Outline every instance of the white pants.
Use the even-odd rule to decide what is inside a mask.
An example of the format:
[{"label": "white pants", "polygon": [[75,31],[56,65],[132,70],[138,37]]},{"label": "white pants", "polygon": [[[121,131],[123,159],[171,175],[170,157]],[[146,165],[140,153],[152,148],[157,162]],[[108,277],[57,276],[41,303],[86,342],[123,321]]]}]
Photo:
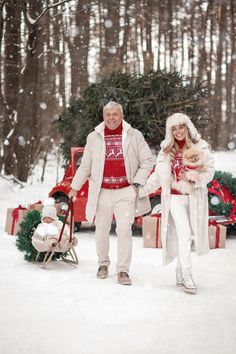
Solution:
[{"label": "white pants", "polygon": [[177,269],[181,269],[184,275],[191,274],[192,263],[191,262],[191,233],[192,235],[189,216],[189,195],[171,195],[170,204],[170,212],[173,218],[175,224],[178,241],[178,252]]},{"label": "white pants", "polygon": [[120,189],[101,189],[98,201],[95,220],[96,231],[95,232],[96,246],[99,266],[104,265],[109,266],[110,262],[109,255],[109,233],[111,228],[111,224],[114,214],[116,221],[116,231],[118,240],[117,257],[117,273],[124,271],[128,273],[131,261],[132,251],[132,225],[134,221],[134,212],[136,193],[132,186],[128,186]]}]

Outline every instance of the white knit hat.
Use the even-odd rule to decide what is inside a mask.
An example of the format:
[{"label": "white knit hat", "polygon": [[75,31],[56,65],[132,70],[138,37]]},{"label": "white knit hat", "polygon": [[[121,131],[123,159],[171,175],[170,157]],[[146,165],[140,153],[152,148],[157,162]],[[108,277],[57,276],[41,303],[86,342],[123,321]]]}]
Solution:
[{"label": "white knit hat", "polygon": [[56,221],[57,219],[58,221],[57,215],[57,211],[54,205],[55,204],[55,200],[52,198],[48,198],[43,202],[44,206],[42,210],[42,220],[45,217],[49,217]]},{"label": "white knit hat", "polygon": [[172,128],[177,125],[184,124],[187,126],[190,136],[190,138],[196,141],[197,142],[201,139],[201,135],[197,132],[197,130],[191,120],[186,114],[180,113],[175,113],[166,119],[166,132],[165,139],[162,141],[161,146],[164,149],[171,144],[171,143],[173,139]]}]

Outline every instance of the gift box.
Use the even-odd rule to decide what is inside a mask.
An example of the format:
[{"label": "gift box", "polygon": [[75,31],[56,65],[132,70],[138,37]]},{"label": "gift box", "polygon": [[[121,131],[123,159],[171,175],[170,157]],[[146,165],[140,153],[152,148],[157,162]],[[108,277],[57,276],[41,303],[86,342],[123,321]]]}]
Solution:
[{"label": "gift box", "polygon": [[17,233],[20,229],[20,224],[24,219],[25,216],[29,210],[30,209],[25,208],[20,205],[16,208],[8,208],[7,211],[6,223],[5,228],[5,232],[6,232],[11,235],[16,235]]},{"label": "gift box", "polygon": [[210,249],[221,248],[225,248],[226,238],[226,233],[227,229],[226,226],[220,224],[214,223],[216,224],[210,224],[209,228],[208,226],[209,245]]},{"label": "gift box", "polygon": [[155,215],[147,216],[143,217],[142,224],[143,245],[146,248],[162,248],[161,237],[161,214],[157,214]]},{"label": "gift box", "polygon": [[35,203],[29,205],[29,209],[32,210],[36,210],[41,213],[43,208],[43,205],[41,201],[39,201]]}]

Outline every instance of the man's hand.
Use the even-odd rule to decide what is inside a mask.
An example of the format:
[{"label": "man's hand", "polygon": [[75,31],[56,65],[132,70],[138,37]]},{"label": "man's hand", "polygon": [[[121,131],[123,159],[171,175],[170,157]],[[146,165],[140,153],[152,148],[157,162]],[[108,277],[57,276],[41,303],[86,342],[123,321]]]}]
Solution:
[{"label": "man's hand", "polygon": [[140,185],[139,183],[134,183],[131,185],[135,191],[137,196],[138,196],[138,193]]},{"label": "man's hand", "polygon": [[72,199],[73,202],[75,202],[77,194],[78,191],[73,189],[72,188],[68,195],[69,199]]}]

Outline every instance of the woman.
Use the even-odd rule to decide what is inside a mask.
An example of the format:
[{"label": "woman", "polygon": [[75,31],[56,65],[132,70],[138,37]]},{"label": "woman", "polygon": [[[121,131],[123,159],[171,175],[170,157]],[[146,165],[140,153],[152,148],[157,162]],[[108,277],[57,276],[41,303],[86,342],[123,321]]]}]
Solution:
[{"label": "woman", "polygon": [[[209,251],[208,230],[208,210],[207,183],[212,180],[214,173],[214,160],[207,144],[206,141],[202,140],[195,127],[187,115],[180,113],[175,113],[166,120],[166,134],[165,139],[161,144],[161,149],[158,155],[155,170],[150,176],[145,186],[139,189],[139,196],[141,197],[150,193],[161,187],[161,208],[162,212],[161,225],[161,233],[163,249],[163,258],[164,264],[171,263],[177,256],[176,279],[177,286],[183,286],[185,291],[191,293],[197,293],[197,288],[192,277],[191,250],[191,244],[193,239],[197,255],[203,255]],[[194,173],[189,172],[183,164],[182,156],[184,151],[193,147],[199,150],[203,157],[203,162],[204,166],[199,170],[195,170]],[[184,189],[182,182],[191,183],[192,189],[188,188]],[[182,187],[178,188],[178,182],[182,183]]]}]

